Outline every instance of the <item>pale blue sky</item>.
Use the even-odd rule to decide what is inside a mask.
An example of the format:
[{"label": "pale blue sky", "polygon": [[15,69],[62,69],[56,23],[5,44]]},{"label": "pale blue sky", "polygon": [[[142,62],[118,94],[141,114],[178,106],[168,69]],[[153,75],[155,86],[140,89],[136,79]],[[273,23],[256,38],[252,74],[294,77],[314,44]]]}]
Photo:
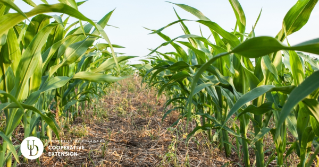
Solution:
[{"label": "pale blue sky", "polygon": [[[120,28],[106,27],[106,32],[109,36],[112,43],[124,46],[124,49],[118,49],[115,51],[126,53],[126,55],[144,56],[149,53],[148,48],[154,49],[165,41],[155,34],[149,35],[150,31],[143,28],[158,29],[172,22],[177,20],[173,8],[174,7],[182,19],[198,20],[197,18],[175,5],[168,3],[163,0],[90,0],[79,7],[80,12],[89,18],[96,21],[103,17],[108,12],[116,8],[109,22],[109,24]],[[256,36],[266,35],[274,37],[278,33],[281,28],[283,18],[288,11],[298,0],[240,0],[246,16],[246,32],[250,32],[251,28],[255,22],[261,9],[263,10],[258,24],[255,30]],[[171,0],[171,2],[178,3],[182,3],[196,8],[213,21],[217,23],[226,30],[231,31],[235,25],[235,16],[231,6],[227,0]],[[288,37],[290,44],[296,44],[301,42],[319,37],[319,4],[317,4],[307,24],[299,31]],[[178,24],[164,30],[163,33],[172,38],[183,35],[183,32]],[[199,24],[191,22],[185,22],[192,34],[200,35]],[[25,12],[32,8],[20,0],[14,2]],[[209,30],[203,26],[201,26],[205,37],[208,37],[210,34]],[[163,52],[173,51],[172,47],[166,46],[159,51]],[[58,2],[55,0],[47,0],[51,4]],[[33,0],[37,4],[43,3],[39,0]]]}]

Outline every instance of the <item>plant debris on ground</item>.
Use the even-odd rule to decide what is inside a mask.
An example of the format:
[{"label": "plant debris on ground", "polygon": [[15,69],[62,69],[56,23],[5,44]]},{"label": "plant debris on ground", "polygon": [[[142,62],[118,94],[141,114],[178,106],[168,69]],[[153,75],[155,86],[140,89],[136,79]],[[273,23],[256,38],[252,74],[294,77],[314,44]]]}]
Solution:
[{"label": "plant debris on ground", "polygon": [[[98,102],[94,102],[90,109],[86,109],[81,116],[77,118],[71,123],[70,128],[63,128],[61,136],[62,145],[79,146],[84,146],[83,150],[76,150],[79,156],[49,156],[48,153],[50,145],[45,148],[46,152],[40,157],[41,166],[121,166],[126,167],[145,166],[198,166],[202,167],[209,166],[222,166],[228,163],[239,161],[235,153],[230,158],[226,158],[224,153],[213,147],[203,135],[199,134],[192,140],[186,143],[185,131],[181,121],[177,126],[171,127],[169,126],[178,119],[178,113],[174,113],[170,115],[162,121],[163,113],[163,105],[165,102],[165,96],[157,97],[155,90],[140,86],[140,80],[131,79],[129,80],[121,81],[119,85],[109,88],[107,95]],[[21,164],[18,166],[39,166],[35,160],[29,160],[28,164]],[[60,146],[60,143],[54,140],[51,146]],[[77,139],[84,141],[75,143],[69,142]]]}]

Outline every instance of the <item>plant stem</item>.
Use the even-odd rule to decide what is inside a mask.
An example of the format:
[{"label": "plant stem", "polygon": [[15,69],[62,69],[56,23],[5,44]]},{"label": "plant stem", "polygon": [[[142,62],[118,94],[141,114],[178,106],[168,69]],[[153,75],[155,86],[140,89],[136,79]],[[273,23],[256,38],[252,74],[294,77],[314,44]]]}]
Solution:
[{"label": "plant stem", "polygon": [[246,167],[250,167],[249,153],[248,148],[248,144],[246,140],[247,138],[247,128],[248,130],[247,126],[248,124],[246,120],[246,116],[244,113],[244,116],[243,114],[241,118],[240,116],[240,131],[242,138],[242,149],[244,157],[243,157],[244,159],[244,163]]}]

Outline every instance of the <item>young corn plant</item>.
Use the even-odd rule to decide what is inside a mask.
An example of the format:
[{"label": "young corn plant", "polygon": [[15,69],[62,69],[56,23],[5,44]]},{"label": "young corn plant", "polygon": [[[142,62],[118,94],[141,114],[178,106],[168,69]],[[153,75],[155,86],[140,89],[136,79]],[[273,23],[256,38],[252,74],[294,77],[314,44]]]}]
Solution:
[{"label": "young corn plant", "polygon": [[[196,22],[209,28],[213,42],[206,37],[191,34],[185,23],[191,20],[181,19],[177,13],[178,20],[158,30],[151,30],[153,34],[157,34],[166,41],[157,48],[153,50],[150,54],[156,53],[158,55],[149,59],[151,67],[144,76],[144,81],[153,86],[159,86],[159,94],[165,91],[169,99],[166,104],[175,103],[175,108],[166,112],[164,117],[173,110],[179,109],[181,113],[181,118],[186,117],[188,123],[193,117],[198,126],[188,135],[188,140],[197,130],[205,130],[213,142],[216,138],[228,157],[231,152],[231,145],[229,135],[234,136],[241,140],[244,166],[251,166],[248,148],[254,146],[256,166],[267,166],[264,154],[264,136],[269,133],[273,136],[274,145],[276,152],[270,159],[277,159],[277,163],[280,167],[285,164],[284,160],[295,150],[300,160],[299,166],[310,166],[315,158],[319,151],[318,140],[319,111],[318,107],[319,85],[318,61],[304,55],[303,52],[319,54],[319,39],[310,40],[293,46],[289,44],[288,36],[300,30],[307,22],[315,5],[317,4],[318,0],[299,0],[287,13],[283,20],[282,28],[275,37],[262,36],[257,38],[254,31],[260,16],[260,14],[250,33],[246,33],[246,19],[244,11],[238,0],[229,0],[230,5],[233,9],[236,19],[236,25],[234,31],[228,32],[207,17],[197,9],[183,4],[173,4],[189,12],[198,18]],[[185,34],[172,39],[162,33],[162,30],[178,23],[181,25]],[[175,52],[162,53],[158,51],[159,47],[173,45]],[[255,135],[251,138],[247,138],[248,128],[252,123]],[[293,143],[287,143],[287,130],[295,138]],[[239,130],[233,132],[232,125],[235,120],[239,121]],[[274,121],[276,127],[270,127],[269,121]],[[212,137],[211,130],[216,128],[216,132]],[[187,39],[188,41],[178,41],[178,39]],[[289,144],[291,148],[285,150]],[[314,152],[310,149],[315,146]],[[194,115],[200,116],[198,120]]]}]

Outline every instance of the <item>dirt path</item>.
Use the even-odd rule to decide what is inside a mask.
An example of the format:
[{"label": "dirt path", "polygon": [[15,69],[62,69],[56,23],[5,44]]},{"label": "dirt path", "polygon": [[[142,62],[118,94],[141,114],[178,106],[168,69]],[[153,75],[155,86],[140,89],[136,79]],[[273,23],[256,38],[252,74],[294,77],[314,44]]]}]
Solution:
[{"label": "dirt path", "polygon": [[[67,146],[83,146],[82,150],[71,150],[79,156],[51,156],[57,152],[70,152],[70,150],[56,150],[54,146],[60,146],[59,142],[54,141],[51,147],[47,146],[46,151],[41,157],[40,161],[43,166],[119,166],[125,167],[162,166],[197,166],[201,167],[210,166],[221,166],[226,163],[237,160],[234,152],[233,159],[225,158],[224,154],[210,144],[207,143],[207,139],[201,135],[197,135],[194,139],[188,142],[188,148],[185,142],[186,138],[183,126],[179,125],[174,127],[168,127],[178,119],[178,113],[173,113],[162,122],[163,110],[163,106],[166,100],[162,97],[157,99],[155,91],[139,87],[140,82],[133,79],[121,82],[121,86],[117,86],[109,89],[105,98],[98,102],[95,102],[93,107],[83,113],[82,117],[76,118],[69,127],[63,128],[62,139],[62,145]],[[25,164],[21,164],[18,166],[38,166],[35,161],[29,161],[29,165]]]}]

